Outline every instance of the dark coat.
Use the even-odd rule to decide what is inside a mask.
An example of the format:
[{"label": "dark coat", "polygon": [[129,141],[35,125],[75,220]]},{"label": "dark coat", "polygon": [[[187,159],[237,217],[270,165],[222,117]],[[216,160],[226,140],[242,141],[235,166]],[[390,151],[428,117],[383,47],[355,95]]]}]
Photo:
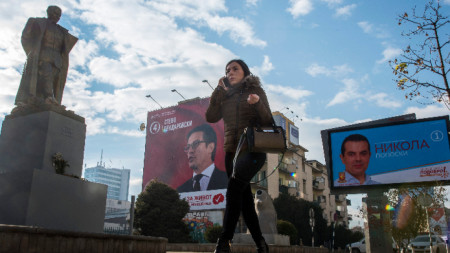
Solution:
[{"label": "dark coat", "polygon": [[[226,172],[220,170],[216,167],[215,167],[210,179],[207,189],[208,190],[226,189],[228,184],[228,178]],[[193,179],[191,178],[177,188],[178,193],[187,192],[192,192],[194,191],[193,186]]]},{"label": "dark coat", "polygon": [[[210,104],[206,112],[206,120],[211,123],[214,123],[223,118],[224,122],[225,133],[224,148],[225,152],[235,152],[240,137],[246,127],[254,125],[256,122],[263,126],[270,126],[272,122],[272,116],[266,94],[261,85],[258,77],[250,75],[243,79],[243,81],[231,87],[226,91],[220,86],[217,87],[212,94],[210,101]],[[250,94],[256,94],[261,98],[257,103],[252,105],[248,104],[247,99]]]}]

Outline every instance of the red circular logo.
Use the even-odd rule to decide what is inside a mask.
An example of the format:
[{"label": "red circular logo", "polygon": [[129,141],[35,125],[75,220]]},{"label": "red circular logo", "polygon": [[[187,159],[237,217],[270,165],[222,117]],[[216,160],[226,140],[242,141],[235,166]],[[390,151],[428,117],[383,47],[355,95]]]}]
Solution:
[{"label": "red circular logo", "polygon": [[223,195],[223,194],[220,193],[216,195],[213,197],[213,203],[216,205],[224,201],[225,199]]}]

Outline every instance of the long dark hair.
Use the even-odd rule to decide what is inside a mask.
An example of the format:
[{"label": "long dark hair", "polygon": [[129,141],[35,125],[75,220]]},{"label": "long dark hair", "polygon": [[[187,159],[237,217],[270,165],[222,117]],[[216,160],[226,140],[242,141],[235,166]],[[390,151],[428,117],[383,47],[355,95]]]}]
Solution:
[{"label": "long dark hair", "polygon": [[226,70],[227,66],[234,62],[238,63],[240,65],[244,72],[244,77],[245,77],[251,74],[251,73],[248,66],[243,60],[239,59],[234,59],[230,61],[226,64],[225,71],[226,73]]}]

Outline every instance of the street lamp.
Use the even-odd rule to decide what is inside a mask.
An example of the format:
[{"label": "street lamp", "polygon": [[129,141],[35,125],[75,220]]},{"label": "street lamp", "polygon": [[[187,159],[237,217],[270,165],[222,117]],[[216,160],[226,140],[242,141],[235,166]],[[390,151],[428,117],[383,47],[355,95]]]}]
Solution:
[{"label": "street lamp", "polygon": [[153,97],[152,98],[150,94],[146,95],[147,98],[151,98],[153,101],[159,105],[162,110],[163,108]]},{"label": "street lamp", "polygon": [[432,244],[431,230],[429,221],[428,206],[429,208],[432,204],[432,199],[430,195],[425,193],[422,194],[418,196],[418,203],[425,208],[426,212],[427,225],[428,229],[429,236],[430,242],[430,252],[434,251],[432,250],[433,242]]},{"label": "street lamp", "polygon": [[314,209],[312,208],[311,207],[309,211],[310,223],[312,235],[312,247],[314,247],[314,229],[315,223],[314,214],[315,216],[314,211]]},{"label": "street lamp", "polygon": [[204,79],[206,80],[201,81],[205,83],[206,83],[210,86],[213,91],[214,89],[210,84],[208,81],[209,80]]},{"label": "street lamp", "polygon": [[178,93],[185,101],[187,99],[183,97],[185,96],[183,96],[175,89],[173,89],[170,91]]}]

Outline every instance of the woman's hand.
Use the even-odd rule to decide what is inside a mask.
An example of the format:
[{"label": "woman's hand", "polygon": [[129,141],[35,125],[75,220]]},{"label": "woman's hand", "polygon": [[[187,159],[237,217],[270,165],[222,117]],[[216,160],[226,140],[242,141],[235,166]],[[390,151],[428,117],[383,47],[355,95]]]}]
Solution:
[{"label": "woman's hand", "polygon": [[225,77],[220,78],[218,83],[218,87],[222,87],[226,92],[228,89],[229,88],[225,86],[224,81],[224,79],[227,77],[223,76]]},{"label": "woman's hand", "polygon": [[260,97],[256,94],[250,94],[247,99],[247,102],[250,104],[257,104],[255,103],[259,102]]}]

